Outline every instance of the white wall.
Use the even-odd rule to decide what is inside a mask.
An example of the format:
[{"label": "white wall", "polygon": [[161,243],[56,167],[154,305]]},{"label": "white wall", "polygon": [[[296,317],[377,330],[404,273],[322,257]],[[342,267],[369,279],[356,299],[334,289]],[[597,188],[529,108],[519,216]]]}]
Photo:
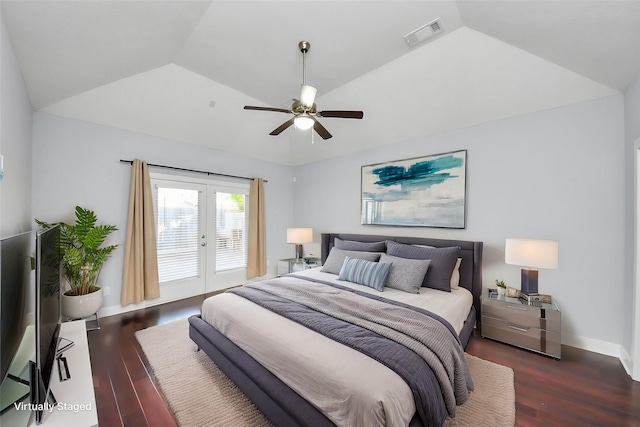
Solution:
[{"label": "white wall", "polygon": [[[623,96],[619,95],[597,100],[511,118],[434,136],[358,153],[347,157],[308,164],[296,168],[294,221],[314,228],[314,232],[348,232],[370,234],[409,235],[484,241],[484,287],[491,286],[497,278],[517,288],[520,284],[520,268],[504,264],[504,241],[506,237],[524,237],[559,240],[559,269],[540,271],[540,291],[553,295],[563,312],[563,342],[618,356],[623,338],[621,326],[629,321],[620,309],[630,296],[624,283],[625,215],[625,160]],[[465,230],[366,226],[360,225],[360,166],[368,164],[451,151],[467,148],[467,226]]]},{"label": "white wall", "polygon": [[31,210],[31,151],[32,109],[26,88],[11,44],[3,21],[0,20],[0,151],[4,158],[4,173],[0,188],[0,236],[5,237],[33,229]]},{"label": "white wall", "polygon": [[[68,119],[42,113],[34,113],[33,134],[33,217],[50,222],[74,220],[74,206],[79,205],[97,212],[99,223],[117,225],[119,230],[113,234],[108,243],[124,244],[126,229],[131,166],[120,163],[120,159],[128,160],[139,158],[151,163],[250,177],[261,177],[269,181],[265,186],[267,233],[267,254],[271,270],[275,272],[277,259],[289,256],[293,249],[285,243],[286,228],[292,226],[293,198],[292,168],[285,166],[243,157],[164,139]],[[112,293],[105,297],[104,311],[114,312],[114,306],[119,306],[124,253],[124,246],[120,246],[104,267],[100,279],[100,285],[111,287]]]}]

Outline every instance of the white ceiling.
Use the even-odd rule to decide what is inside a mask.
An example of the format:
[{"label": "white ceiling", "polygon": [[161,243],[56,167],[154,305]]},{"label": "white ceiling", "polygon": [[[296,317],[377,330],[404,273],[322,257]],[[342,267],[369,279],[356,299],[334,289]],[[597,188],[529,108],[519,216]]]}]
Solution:
[{"label": "white ceiling", "polygon": [[[623,91],[640,70],[640,0],[562,1],[159,1],[2,1],[2,14],[35,110],[292,165],[296,165],[522,114],[612,95]],[[312,42],[307,59],[307,83],[318,88],[318,109],[363,109],[364,120],[320,119],[335,137],[325,142],[316,135],[311,145],[311,133],[290,128],[276,138],[267,134],[290,117],[282,113],[243,111],[243,104],[282,107],[283,102],[298,96],[302,75],[301,55],[296,45],[301,39]],[[401,36],[438,17],[445,31],[437,37],[412,49],[406,46]]]}]

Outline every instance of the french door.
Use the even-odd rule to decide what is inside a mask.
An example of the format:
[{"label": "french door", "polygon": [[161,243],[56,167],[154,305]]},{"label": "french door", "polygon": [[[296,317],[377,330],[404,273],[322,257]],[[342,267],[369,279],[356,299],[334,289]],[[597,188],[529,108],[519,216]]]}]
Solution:
[{"label": "french door", "polygon": [[175,181],[153,179],[152,184],[156,221],[156,235],[159,279],[161,287],[161,300],[173,300],[203,293],[206,289],[206,278],[205,273],[207,236],[206,227],[207,185]]},{"label": "french door", "polygon": [[154,195],[154,202],[161,301],[174,300],[226,288],[243,283],[246,278],[246,272],[248,244],[247,234],[248,226],[248,199],[249,185],[244,183],[237,184],[233,183],[152,174],[151,184]]}]

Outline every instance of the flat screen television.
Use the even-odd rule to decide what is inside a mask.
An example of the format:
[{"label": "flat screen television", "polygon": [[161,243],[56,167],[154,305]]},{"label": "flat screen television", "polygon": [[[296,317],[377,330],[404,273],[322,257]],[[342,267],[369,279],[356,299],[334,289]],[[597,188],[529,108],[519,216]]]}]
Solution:
[{"label": "flat screen television", "polygon": [[[35,293],[36,307],[35,311],[36,337],[36,343],[35,366],[32,381],[32,404],[43,405],[47,402],[56,403],[50,390],[50,382],[56,355],[61,318],[60,298],[61,272],[60,245],[60,232],[59,225],[40,232],[36,234],[36,286]],[[36,422],[40,424],[42,417],[42,411],[36,411]]]},{"label": "flat screen television", "polygon": [[[2,402],[0,413],[4,413],[6,409],[13,407],[13,403],[28,397],[29,392],[28,383],[28,376],[23,374],[28,366],[28,355],[33,353],[35,346],[32,334],[26,334],[28,325],[33,323],[33,288],[31,263],[33,251],[33,232],[27,232],[9,237],[0,239],[0,395]],[[21,346],[27,357],[15,359]]]}]

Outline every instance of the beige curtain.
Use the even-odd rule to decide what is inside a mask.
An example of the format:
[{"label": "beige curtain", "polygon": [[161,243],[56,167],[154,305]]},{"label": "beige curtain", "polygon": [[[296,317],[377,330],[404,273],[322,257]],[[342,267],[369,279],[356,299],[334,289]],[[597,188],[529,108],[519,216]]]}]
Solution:
[{"label": "beige curtain", "polygon": [[264,210],[264,186],[263,179],[259,178],[254,178],[251,182],[250,187],[248,245],[247,279],[263,276],[267,273],[266,256],[266,240]]},{"label": "beige curtain", "polygon": [[160,296],[157,260],[155,225],[151,187],[147,163],[136,158],[132,165],[132,176],[130,190],[128,218],[125,248],[125,254],[123,280],[121,296],[121,302],[123,306],[132,303],[138,303],[146,299],[154,299]]}]

